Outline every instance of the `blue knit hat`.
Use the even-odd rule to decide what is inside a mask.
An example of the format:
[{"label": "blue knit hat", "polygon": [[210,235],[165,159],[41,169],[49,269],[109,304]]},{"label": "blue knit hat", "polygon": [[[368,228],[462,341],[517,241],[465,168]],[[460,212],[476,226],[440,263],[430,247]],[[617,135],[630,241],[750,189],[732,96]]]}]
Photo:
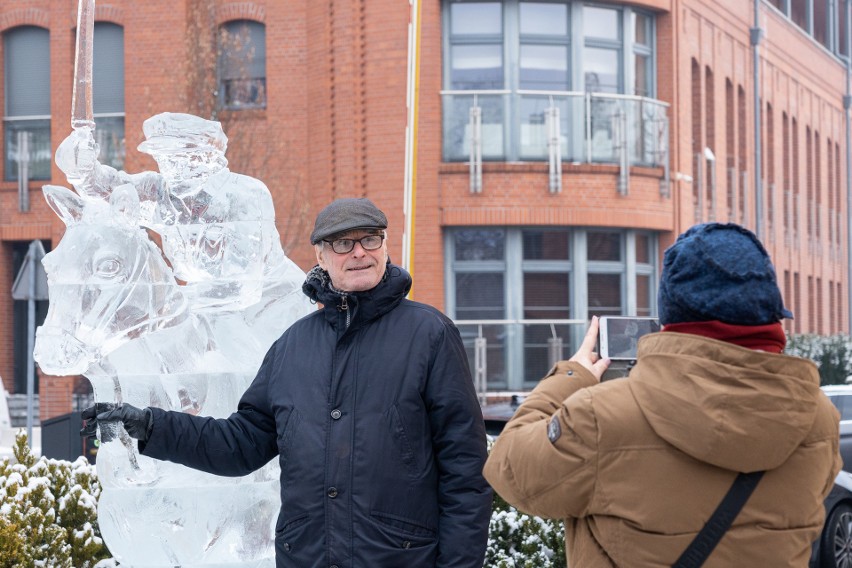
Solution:
[{"label": "blue knit hat", "polygon": [[777,322],[784,318],[793,318],[793,314],[783,306],[782,296],[777,284],[775,272],[767,251],[752,232],[736,224],[709,223],[694,226],[679,236],[675,243],[665,251],[658,298],[659,319],[661,324],[718,320],[726,323],[740,325],[762,325]]}]

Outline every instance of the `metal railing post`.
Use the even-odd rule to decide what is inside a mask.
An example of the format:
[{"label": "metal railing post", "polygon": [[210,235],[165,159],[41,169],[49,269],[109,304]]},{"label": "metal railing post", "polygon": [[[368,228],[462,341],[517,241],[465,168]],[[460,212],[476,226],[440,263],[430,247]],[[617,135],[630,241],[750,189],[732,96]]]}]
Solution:
[{"label": "metal railing post", "polygon": [[471,136],[470,163],[470,189],[471,193],[481,193],[482,189],[482,146],[481,123],[481,107],[478,106],[477,96],[475,94],[473,104],[469,112]]},{"label": "metal railing post", "polygon": [[586,153],[586,163],[592,163],[592,126],[591,93],[587,90],[584,97],[585,127]]},{"label": "metal railing post", "polygon": [[20,130],[17,134],[17,142],[18,150],[17,155],[19,212],[26,212],[30,211],[29,186],[29,132]]},{"label": "metal railing post", "polygon": [[546,116],[548,139],[547,143],[549,159],[549,191],[552,193],[560,193],[562,188],[562,167],[560,131],[560,117],[559,108],[553,103],[553,97],[550,97],[550,106],[546,112]]},{"label": "metal railing post", "polygon": [[480,403],[485,405],[487,397],[487,340],[482,333],[482,326],[479,326],[478,335],[474,341],[474,385]]},{"label": "metal railing post", "polygon": [[629,190],[629,169],[630,165],[629,154],[627,112],[619,105],[613,118],[614,149],[618,151],[619,169],[619,174],[617,184],[617,190],[620,195],[627,195]]},{"label": "metal railing post", "polygon": [[556,332],[555,325],[551,323],[550,325],[552,336],[548,340],[548,366],[552,368],[555,364],[563,359],[563,340]]}]

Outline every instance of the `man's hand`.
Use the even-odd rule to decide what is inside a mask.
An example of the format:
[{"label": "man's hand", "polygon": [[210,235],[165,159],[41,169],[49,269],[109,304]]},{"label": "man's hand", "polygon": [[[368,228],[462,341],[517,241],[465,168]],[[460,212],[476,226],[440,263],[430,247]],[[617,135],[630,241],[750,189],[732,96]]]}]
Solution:
[{"label": "man's hand", "polygon": [[578,363],[587,369],[599,380],[604,372],[610,364],[610,359],[600,359],[598,353],[594,351],[599,328],[599,321],[597,316],[593,316],[592,320],[582,343],[577,352],[568,360]]},{"label": "man's hand", "polygon": [[[149,408],[140,409],[128,404],[98,403],[82,411],[81,417],[85,421],[84,425],[80,432],[81,436],[92,438],[96,436],[98,426],[107,426],[111,423],[121,422],[130,436],[141,441],[147,441],[153,426],[153,414]],[[109,438],[101,441],[108,441],[113,438],[110,434]],[[106,432],[102,431],[102,439]]]}]

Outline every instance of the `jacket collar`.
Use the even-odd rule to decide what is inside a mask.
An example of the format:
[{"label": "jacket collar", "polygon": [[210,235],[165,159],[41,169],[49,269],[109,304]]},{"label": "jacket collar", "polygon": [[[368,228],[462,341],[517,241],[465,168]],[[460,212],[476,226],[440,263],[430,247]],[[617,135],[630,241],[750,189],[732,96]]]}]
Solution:
[{"label": "jacket collar", "polygon": [[388,261],[384,276],[377,286],[370,290],[358,292],[345,292],[337,290],[332,286],[328,273],[317,265],[308,274],[301,290],[313,301],[323,304],[323,310],[331,325],[335,327],[347,318],[341,318],[341,312],[348,311],[348,329],[356,329],[362,325],[379,317],[396,307],[408,293],[412,284],[412,278],[406,270]]}]

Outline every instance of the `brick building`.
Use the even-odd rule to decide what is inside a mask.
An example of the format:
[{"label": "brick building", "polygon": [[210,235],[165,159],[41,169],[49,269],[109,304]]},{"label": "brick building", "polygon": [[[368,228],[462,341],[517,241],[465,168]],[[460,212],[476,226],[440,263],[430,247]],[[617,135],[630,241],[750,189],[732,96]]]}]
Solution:
[{"label": "brick building", "polygon": [[[110,0],[96,9],[94,104],[102,160],[130,172],[156,169],[152,160],[138,151],[144,118],[163,111],[189,112],[221,120],[228,136],[231,169],[263,179],[273,193],[282,240],[291,257],[306,270],[314,260],[306,239],[315,213],[333,197],[368,196],[388,213],[390,251],[395,262],[410,256],[415,299],[434,304],[456,319],[491,390],[530,388],[555,356],[572,351],[589,315],[655,315],[660,257],[677,234],[696,222],[735,220],[758,232],[774,260],[787,305],[798,317],[785,325],[791,333],[849,332],[846,94],[846,0],[763,0],[759,2],[758,121],[755,116],[753,4],[739,0],[651,0],[588,2],[580,0],[421,0],[413,229],[404,247],[409,3],[399,0],[227,2],[223,0]],[[46,206],[38,190],[46,183],[69,185],[50,158],[70,129],[77,2],[72,0],[5,0],[0,6],[4,114],[0,187],[0,287],[9,290],[30,242],[38,238],[48,250],[62,237],[63,225]],[[25,392],[26,302],[15,301],[0,293],[0,375],[9,392]],[[42,419],[68,412],[85,380],[39,375]]]}]

